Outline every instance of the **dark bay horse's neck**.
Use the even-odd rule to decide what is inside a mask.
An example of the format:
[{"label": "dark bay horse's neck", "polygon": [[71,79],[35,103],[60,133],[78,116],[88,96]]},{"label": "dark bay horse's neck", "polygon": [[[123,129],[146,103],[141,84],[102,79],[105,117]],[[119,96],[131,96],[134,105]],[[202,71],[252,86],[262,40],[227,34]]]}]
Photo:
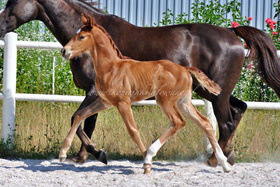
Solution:
[{"label": "dark bay horse's neck", "polygon": [[[95,23],[96,23],[102,26],[110,35],[113,39],[116,44],[124,54],[125,55],[130,56],[128,52],[132,50],[127,50],[127,46],[131,46],[126,42],[132,42],[138,39],[134,37],[131,35],[126,34],[132,32],[138,28],[137,32],[139,32],[140,28],[131,24],[123,19],[119,17],[105,13],[101,11],[94,7],[93,7],[82,1],[76,0],[65,0],[65,2],[66,2],[77,11],[86,15],[88,15],[92,17]],[[138,34],[133,32],[134,36]],[[123,38],[127,38],[124,41]]]},{"label": "dark bay horse's neck", "polygon": [[[123,53],[127,52],[126,51],[123,46],[127,46],[129,45],[125,42],[132,42],[137,38],[130,38],[130,37],[129,33],[134,31],[134,30],[139,27],[133,25],[119,17],[112,15],[99,15],[98,17],[97,15],[96,23],[102,26],[110,35],[116,44],[122,52]],[[138,33],[134,33],[134,36],[138,35],[136,34]],[[126,38],[124,41],[123,38]]]},{"label": "dark bay horse's neck", "polygon": [[70,40],[76,33],[77,30],[82,26],[81,19],[81,15],[78,13],[69,5],[63,0],[47,0],[49,1],[41,0],[37,0],[39,8],[38,14],[36,18],[36,19],[42,21],[49,29],[56,38],[63,46],[67,44]]},{"label": "dark bay horse's neck", "polygon": [[[58,0],[47,0],[49,1],[41,0],[37,0],[38,4],[38,14],[36,19],[42,21],[49,29],[56,38],[63,46],[67,44],[74,36],[79,28],[82,26],[81,17],[81,13],[91,16],[97,24],[101,25],[111,36],[116,44],[124,54],[124,55],[131,56],[128,52],[132,50],[127,50],[127,46],[131,46],[131,42],[137,39],[136,37],[131,38],[127,33],[135,32],[134,31],[137,27],[139,33],[139,27],[133,25],[123,19],[116,16],[105,13],[93,7],[87,7],[87,5],[80,1]],[[126,40],[122,40],[122,38],[126,38]],[[134,33],[133,37],[134,36],[138,33]],[[129,44],[126,42],[130,42]]]}]

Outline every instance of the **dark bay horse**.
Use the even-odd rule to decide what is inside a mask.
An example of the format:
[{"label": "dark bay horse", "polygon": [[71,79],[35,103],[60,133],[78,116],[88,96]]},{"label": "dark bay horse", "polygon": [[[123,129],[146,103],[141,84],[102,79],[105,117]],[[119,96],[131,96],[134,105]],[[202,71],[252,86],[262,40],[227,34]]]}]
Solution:
[{"label": "dark bay horse", "polygon": [[[83,120],[90,116],[113,106],[117,108],[124,121],[130,135],[141,151],[144,159],[144,173],[148,175],[151,171],[152,159],[167,140],[171,137],[186,124],[186,121],[181,113],[182,112],[201,128],[208,138],[212,146],[217,159],[221,164],[225,172],[229,172],[231,169],[216,139],[212,128],[209,119],[196,110],[191,103],[192,89],[192,75],[198,80],[199,84],[210,93],[208,94],[219,95],[221,91],[219,85],[212,81],[201,71],[194,67],[184,67],[172,62],[168,60],[146,61],[138,61],[124,57],[104,28],[94,23],[91,17],[84,17],[82,14],[82,19],[84,25],[78,33],[69,42],[62,50],[63,57],[67,59],[72,59],[84,53],[90,54],[93,60],[96,77],[95,84],[99,97],[95,102],[77,113],[71,125],[71,129],[64,141],[59,157],[62,161],[67,157],[66,153],[70,146],[78,127]],[[168,130],[155,141],[147,151],[143,144],[131,110],[131,104],[151,97],[155,96],[156,101],[168,118],[170,122],[170,126]]]},{"label": "dark bay horse", "polygon": [[[277,94],[280,98],[280,67],[276,52],[276,48],[272,41],[263,31],[247,26],[227,29],[206,24],[190,24],[153,28],[144,28],[135,26],[116,16],[107,14],[80,0],[9,0],[4,11],[0,15],[0,36],[3,37],[5,33],[10,31],[25,23],[35,19],[43,21],[57,39],[64,46],[75,35],[77,30],[82,26],[80,15],[82,13],[92,16],[95,22],[105,28],[121,51],[125,55],[138,60],[150,60],[167,59],[184,66],[194,66],[200,69],[210,78],[219,84],[222,89],[222,93],[217,96],[213,96],[198,86],[198,82],[195,79],[193,85],[198,94],[212,102],[220,133],[219,144],[227,157],[231,156],[230,146],[233,135],[247,107],[245,103],[230,95],[240,75],[244,60],[244,53],[242,44],[238,36],[244,39],[251,51],[250,55],[252,56],[257,64],[258,71],[264,80]],[[72,71],[75,84],[86,91],[86,97],[77,111],[79,111],[93,102],[98,98],[94,83],[95,77],[93,64],[91,58],[86,54],[70,60],[70,64]],[[88,140],[85,135],[90,138],[95,126],[97,114],[86,119],[84,128],[84,132],[80,126],[76,134],[84,141]],[[87,158],[87,151],[91,152],[100,160],[106,156],[99,156],[104,152],[99,152],[95,151],[93,146],[82,147],[75,161],[84,162]],[[209,161],[210,165],[215,166],[217,163],[213,154]]]}]

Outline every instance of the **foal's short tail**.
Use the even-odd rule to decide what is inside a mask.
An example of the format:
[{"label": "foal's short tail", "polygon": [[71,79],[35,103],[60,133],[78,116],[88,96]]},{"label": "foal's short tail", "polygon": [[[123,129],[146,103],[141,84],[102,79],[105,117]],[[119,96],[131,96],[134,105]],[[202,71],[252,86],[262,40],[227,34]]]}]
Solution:
[{"label": "foal's short tail", "polygon": [[185,67],[198,81],[203,88],[205,88],[211,93],[215,95],[219,95],[222,89],[221,89],[219,85],[212,80],[207,77],[202,71],[197,68],[193,67]]}]

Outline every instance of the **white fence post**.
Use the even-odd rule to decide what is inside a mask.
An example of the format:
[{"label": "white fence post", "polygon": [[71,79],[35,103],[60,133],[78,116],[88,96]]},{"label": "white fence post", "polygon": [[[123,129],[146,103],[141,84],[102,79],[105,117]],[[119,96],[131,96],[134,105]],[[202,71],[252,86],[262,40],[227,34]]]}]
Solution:
[{"label": "white fence post", "polygon": [[12,145],[14,142],[15,120],[15,104],[16,82],[16,77],[17,55],[17,45],[16,47],[17,39],[17,34],[15,33],[9,33],[5,35],[4,61],[3,82],[3,92],[4,96],[2,112],[2,127],[1,138],[6,142],[8,141]]},{"label": "white fence post", "polygon": [[[212,127],[215,134],[216,136],[216,131],[217,121],[215,116],[214,113],[213,109],[212,104],[211,102],[205,99],[202,100],[205,102],[205,114],[209,119]],[[214,152],[213,151],[212,147],[207,137],[205,136],[204,140],[205,144],[205,146],[206,150],[205,150],[208,155],[210,155]]]}]

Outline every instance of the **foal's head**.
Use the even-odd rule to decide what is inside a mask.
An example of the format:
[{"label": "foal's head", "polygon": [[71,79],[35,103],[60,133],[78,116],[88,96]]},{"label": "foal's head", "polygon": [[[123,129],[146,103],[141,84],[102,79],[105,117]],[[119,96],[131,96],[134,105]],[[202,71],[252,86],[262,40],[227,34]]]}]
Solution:
[{"label": "foal's head", "polygon": [[68,43],[61,51],[62,52],[62,56],[66,59],[71,59],[75,57],[80,55],[80,54],[88,52],[91,49],[94,42],[94,39],[92,31],[94,26],[94,24],[92,18],[88,16],[86,17],[82,14],[83,27],[82,27],[77,33]]},{"label": "foal's head", "polygon": [[80,55],[80,54],[88,52],[93,49],[96,57],[97,53],[97,46],[98,46],[103,49],[99,51],[100,55],[102,53],[109,59],[117,57],[121,59],[127,59],[128,57],[122,55],[121,51],[118,48],[115,44],[111,37],[105,29],[101,26],[93,22],[93,19],[89,16],[86,17],[82,14],[83,27],[78,32],[69,42],[62,50],[62,56],[67,59],[71,59],[75,57]]}]

